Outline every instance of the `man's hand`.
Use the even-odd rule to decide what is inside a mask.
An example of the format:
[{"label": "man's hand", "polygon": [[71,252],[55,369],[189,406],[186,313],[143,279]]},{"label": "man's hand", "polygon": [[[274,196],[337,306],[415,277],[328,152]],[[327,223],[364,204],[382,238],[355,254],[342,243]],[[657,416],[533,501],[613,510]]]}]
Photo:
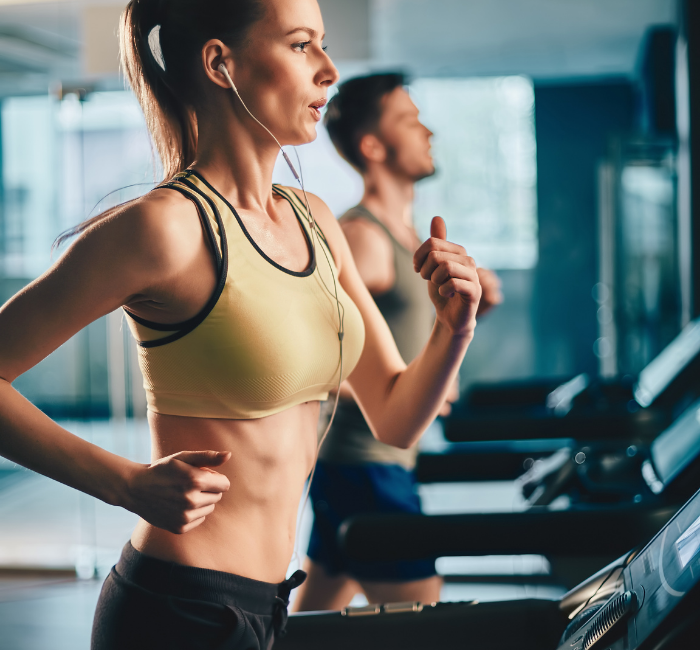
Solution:
[{"label": "man's hand", "polygon": [[477,317],[481,317],[503,302],[503,295],[501,289],[501,282],[497,275],[492,271],[482,268],[477,268],[477,272],[482,291],[481,299],[479,305],[477,313]]},{"label": "man's hand", "polygon": [[449,416],[452,410],[452,404],[458,400],[459,396],[459,378],[457,377],[453,383],[447,396],[440,410],[439,415],[443,417]]}]

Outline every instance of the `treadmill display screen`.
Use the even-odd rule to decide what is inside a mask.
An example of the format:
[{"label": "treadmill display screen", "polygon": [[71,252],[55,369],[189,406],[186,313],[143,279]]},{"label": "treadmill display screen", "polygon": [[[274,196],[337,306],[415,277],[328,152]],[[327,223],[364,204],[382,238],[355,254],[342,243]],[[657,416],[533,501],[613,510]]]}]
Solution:
[{"label": "treadmill display screen", "polygon": [[658,477],[665,486],[683,470],[691,462],[700,454],[700,399],[693,404],[674,423],[651,444],[651,458]]},{"label": "treadmill display screen", "polygon": [[626,588],[635,590],[641,602],[633,623],[628,628],[628,634],[635,638],[628,638],[628,648],[637,648],[658,628],[686,596],[697,599],[700,579],[700,491],[663,527],[657,535],[632,561],[623,573]]},{"label": "treadmill display screen", "polygon": [[693,559],[700,549],[700,517],[698,517],[678,539],[675,544],[681,564],[681,568],[685,568],[692,559]]},{"label": "treadmill display screen", "polygon": [[700,351],[700,318],[686,326],[682,331],[663,351],[642,370],[634,390],[634,398],[643,408],[650,406]]},{"label": "treadmill display screen", "polygon": [[[636,554],[622,573],[622,580],[608,602],[611,606],[605,606],[607,613],[601,612],[591,617],[560,646],[559,650],[580,650],[584,647],[590,647],[591,643],[581,641],[592,635],[602,643],[594,642],[596,647],[635,650],[652,647],[645,644],[652,634],[659,634],[653,647],[660,647],[656,642],[677,626],[679,619],[668,618],[676,610],[680,618],[696,615],[697,605],[700,594],[700,491],[698,491],[663,527],[646,547]],[[606,638],[606,623],[615,622],[624,610],[619,608],[622,592],[634,592],[637,605],[630,608],[628,621],[620,629],[626,630],[625,638]],[[688,597],[685,612],[675,609]]]}]

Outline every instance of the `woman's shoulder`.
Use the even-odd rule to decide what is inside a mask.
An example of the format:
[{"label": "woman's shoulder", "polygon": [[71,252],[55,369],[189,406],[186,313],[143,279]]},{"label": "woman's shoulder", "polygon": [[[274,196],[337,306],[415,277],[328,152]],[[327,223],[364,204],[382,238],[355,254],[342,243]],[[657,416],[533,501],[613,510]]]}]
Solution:
[{"label": "woman's shoulder", "polygon": [[157,188],[143,196],[111,210],[84,229],[71,248],[99,250],[107,246],[110,251],[109,257],[118,256],[146,272],[151,270],[157,273],[177,272],[178,267],[196,252],[192,243],[202,238],[202,229],[195,207],[189,200],[178,193],[164,188]]},{"label": "woman's shoulder", "polygon": [[87,227],[81,229],[82,236],[93,237],[105,230],[114,235],[126,230],[135,238],[146,236],[166,236],[174,229],[185,227],[191,222],[192,213],[196,214],[194,207],[188,199],[178,193],[165,188],[158,187],[144,195],[108,210],[98,217],[94,218],[87,222]]},{"label": "woman's shoulder", "polygon": [[147,234],[160,235],[166,237],[182,228],[188,229],[200,227],[198,218],[192,219],[193,215],[197,217],[195,206],[189,199],[181,194],[166,187],[158,187],[126,205],[119,215],[124,225],[143,231]]}]

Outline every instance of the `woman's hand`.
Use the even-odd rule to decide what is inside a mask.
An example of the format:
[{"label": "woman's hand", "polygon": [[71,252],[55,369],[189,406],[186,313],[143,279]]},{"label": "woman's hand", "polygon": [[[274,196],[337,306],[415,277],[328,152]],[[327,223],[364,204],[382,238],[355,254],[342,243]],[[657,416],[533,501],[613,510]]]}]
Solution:
[{"label": "woman's hand", "polygon": [[128,480],[129,503],[124,506],[151,524],[175,534],[183,534],[199,526],[214,510],[215,506],[229,489],[230,483],[227,477],[209,468],[222,465],[231,458],[231,452],[199,451],[183,451],[161,459],[150,465],[140,465]]},{"label": "woman's hand", "polygon": [[425,279],[429,281],[428,288],[430,297],[435,306],[437,321],[445,326],[455,336],[471,336],[476,325],[476,316],[482,292],[475,262],[461,246],[446,241],[446,227],[442,218],[434,217],[431,224],[431,237],[421,245],[414,255],[414,268]]}]

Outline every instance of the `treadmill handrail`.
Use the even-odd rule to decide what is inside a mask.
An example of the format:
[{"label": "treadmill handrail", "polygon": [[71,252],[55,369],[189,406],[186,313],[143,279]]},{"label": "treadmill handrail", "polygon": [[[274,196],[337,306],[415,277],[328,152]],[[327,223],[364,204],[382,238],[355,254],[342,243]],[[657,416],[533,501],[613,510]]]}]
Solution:
[{"label": "treadmill handrail", "polygon": [[587,555],[620,555],[652,538],[677,511],[679,507],[671,505],[653,506],[641,504],[623,507],[573,508],[561,511],[535,508],[523,512],[440,515],[435,516],[399,514],[361,515],[345,521],[339,529],[339,543],[349,557],[359,560],[403,560],[450,556],[509,555],[531,554],[568,556]]}]

